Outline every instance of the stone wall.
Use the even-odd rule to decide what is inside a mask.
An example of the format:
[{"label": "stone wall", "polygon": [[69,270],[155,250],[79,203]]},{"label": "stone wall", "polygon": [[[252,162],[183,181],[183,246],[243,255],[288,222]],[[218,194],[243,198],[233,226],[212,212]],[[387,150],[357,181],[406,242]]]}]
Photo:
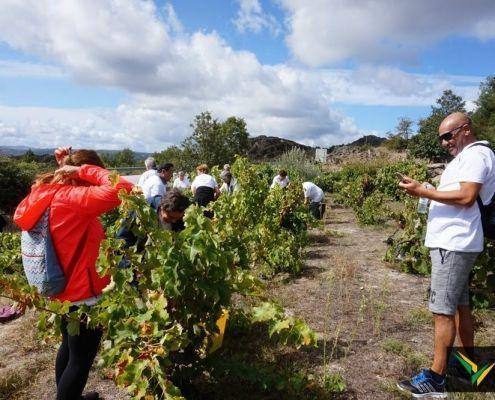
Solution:
[{"label": "stone wall", "polygon": [[447,164],[445,163],[435,163],[431,164],[427,165],[428,170],[428,174],[431,179],[434,183],[438,183],[441,175],[445,169]]}]

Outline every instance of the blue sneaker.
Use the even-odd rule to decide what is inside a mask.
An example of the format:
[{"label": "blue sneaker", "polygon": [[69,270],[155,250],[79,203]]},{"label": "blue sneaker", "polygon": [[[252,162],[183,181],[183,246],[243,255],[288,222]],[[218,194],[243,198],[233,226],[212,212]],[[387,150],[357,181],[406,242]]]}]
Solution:
[{"label": "blue sneaker", "polygon": [[422,398],[426,397],[439,398],[446,398],[447,394],[445,390],[445,377],[441,383],[436,382],[433,377],[429,369],[423,369],[419,374],[415,376],[410,380],[405,380],[397,384],[397,387],[401,390],[409,393],[415,398]]}]

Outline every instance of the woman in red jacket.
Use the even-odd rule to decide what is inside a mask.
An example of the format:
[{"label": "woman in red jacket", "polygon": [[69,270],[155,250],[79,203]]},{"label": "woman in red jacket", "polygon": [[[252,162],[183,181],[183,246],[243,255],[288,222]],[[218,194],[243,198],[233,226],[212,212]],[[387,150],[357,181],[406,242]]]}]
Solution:
[{"label": "woman in red jacket", "polygon": [[[53,299],[72,302],[73,308],[82,304],[93,305],[98,301],[103,289],[110,281],[109,276],[99,277],[95,266],[101,242],[105,237],[103,228],[98,218],[102,214],[120,205],[118,194],[121,189],[128,191],[132,190],[132,184],[122,179],[115,185],[110,182],[109,175],[97,153],[91,150],[79,150],[70,155],[70,148],[58,148],[54,154],[60,167],[57,171],[38,177],[30,193],[17,207],[14,217],[15,223],[23,230],[30,230],[49,206],[50,233],[59,263],[63,270],[67,283],[63,292],[53,297]],[[98,399],[98,393],[92,393],[82,396],[91,366],[96,355],[102,334],[102,329],[91,329],[81,322],[79,335],[70,336],[67,332],[67,320],[63,320],[61,325],[62,343],[57,354],[56,365],[57,400]]]}]

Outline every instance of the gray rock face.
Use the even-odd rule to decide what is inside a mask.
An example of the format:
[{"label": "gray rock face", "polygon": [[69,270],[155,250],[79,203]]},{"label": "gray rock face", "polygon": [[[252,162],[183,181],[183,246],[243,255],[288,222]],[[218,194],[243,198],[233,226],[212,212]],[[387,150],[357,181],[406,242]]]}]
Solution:
[{"label": "gray rock face", "polygon": [[440,177],[443,172],[445,169],[447,164],[445,163],[433,163],[427,165],[428,171],[429,176],[432,178],[433,182],[439,182]]}]

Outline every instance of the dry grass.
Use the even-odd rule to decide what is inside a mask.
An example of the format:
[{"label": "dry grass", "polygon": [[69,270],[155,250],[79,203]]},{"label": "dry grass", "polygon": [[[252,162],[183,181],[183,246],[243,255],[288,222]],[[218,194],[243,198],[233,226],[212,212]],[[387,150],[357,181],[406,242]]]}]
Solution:
[{"label": "dry grass", "polygon": [[[0,326],[0,400],[53,400],[56,396],[55,391],[56,389],[54,371],[56,351],[58,347],[58,340],[47,344],[41,343],[36,336],[37,331],[36,324],[37,318],[34,312],[28,312],[25,316]],[[96,390],[108,400],[121,400],[130,398],[125,394],[116,388],[113,382],[102,378],[100,370],[94,370],[90,375],[87,387],[88,390]]]},{"label": "dry grass", "polygon": [[449,393],[449,399],[454,400],[494,400],[495,398],[495,394],[493,393]]},{"label": "dry grass", "polygon": [[52,359],[51,350],[49,346],[40,344],[36,337],[36,317],[32,312],[1,327],[0,332],[0,399],[4,400],[16,398],[15,393],[29,385],[29,384],[39,372],[45,370]]},{"label": "dry grass", "polygon": [[412,327],[425,325],[433,323],[433,317],[431,312],[425,307],[418,307],[413,309],[405,316],[404,321],[407,326]]}]

